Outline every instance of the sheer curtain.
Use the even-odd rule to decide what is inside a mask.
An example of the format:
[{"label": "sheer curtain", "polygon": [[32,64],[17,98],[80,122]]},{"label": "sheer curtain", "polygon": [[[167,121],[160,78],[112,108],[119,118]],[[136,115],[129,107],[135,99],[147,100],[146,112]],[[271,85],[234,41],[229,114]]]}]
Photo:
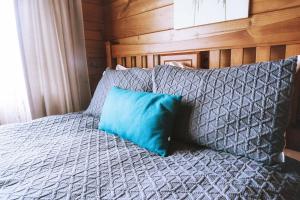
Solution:
[{"label": "sheer curtain", "polygon": [[0,2],[0,22],[1,28],[0,35],[0,124],[15,122],[22,122],[48,115],[59,114],[82,110],[86,108],[90,100],[90,93],[84,39],[84,35],[81,0],[4,0]]},{"label": "sheer curtain", "polygon": [[15,0],[20,42],[21,46],[25,74],[28,91],[29,104],[32,118],[36,118],[48,115],[59,114],[81,110],[86,108],[90,100],[90,93],[86,57],[85,50],[81,0]]},{"label": "sheer curtain", "polygon": [[0,25],[1,29],[0,34],[0,125],[3,124],[15,122],[21,122],[26,121],[31,119],[28,101],[25,84],[24,75],[22,68],[21,56],[19,47],[16,22],[15,20],[14,5],[12,0],[6,1],[0,1]]}]

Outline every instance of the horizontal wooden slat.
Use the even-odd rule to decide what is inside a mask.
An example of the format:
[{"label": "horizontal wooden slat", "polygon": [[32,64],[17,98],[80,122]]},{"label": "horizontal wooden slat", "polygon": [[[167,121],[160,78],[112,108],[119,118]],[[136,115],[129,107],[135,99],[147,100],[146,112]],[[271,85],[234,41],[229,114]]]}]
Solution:
[{"label": "horizontal wooden slat", "polygon": [[93,40],[87,40],[85,41],[86,45],[87,56],[94,57],[104,57],[105,55],[105,51],[104,44]]},{"label": "horizontal wooden slat", "polygon": [[102,0],[82,0],[83,5],[85,3],[91,3],[99,5],[102,5]]},{"label": "horizontal wooden slat", "polygon": [[102,16],[102,7],[99,5],[93,3],[89,3],[87,2],[82,4],[83,14],[83,19],[87,21],[92,21],[100,23],[103,23],[104,21],[103,17]]},{"label": "horizontal wooden slat", "polygon": [[95,31],[85,30],[85,38],[86,40],[90,40],[101,41],[103,44],[104,40],[103,42],[103,36],[101,31]]},{"label": "horizontal wooden slat", "polygon": [[138,35],[146,33],[154,32],[158,30],[165,30],[169,29],[173,26],[173,22],[172,18],[173,12],[171,11],[170,13],[170,6],[166,6],[159,9],[146,12],[141,15],[136,15],[126,18],[119,20],[118,19],[118,23],[106,24],[112,27],[107,29],[105,29],[111,33],[106,33],[106,35],[111,35],[109,36],[113,39],[118,38],[122,38],[130,36]]},{"label": "horizontal wooden slat", "polygon": [[90,67],[95,68],[104,68],[106,65],[106,61],[105,57],[87,57],[87,62],[89,69]]},{"label": "horizontal wooden slat", "polygon": [[137,1],[120,1],[118,7],[117,5],[113,3],[105,6],[104,8],[105,12],[113,13],[113,15],[111,15],[111,21],[124,18],[143,13],[152,10],[156,9],[173,4],[173,0],[150,0],[152,1],[146,0],[139,0]]},{"label": "horizontal wooden slat", "polygon": [[250,19],[248,18],[246,19],[237,20],[233,21],[229,21],[221,23],[210,24],[206,25],[193,27],[186,29],[175,30],[173,29],[164,31],[160,31],[152,33],[129,37],[116,39],[115,41],[120,44],[145,44],[162,43],[166,43],[176,41],[186,40],[199,38],[226,33],[239,30],[246,30],[250,25]]},{"label": "horizontal wooden slat", "polygon": [[[111,34],[113,39],[117,39],[117,42],[125,44],[150,43],[157,43],[181,40],[180,38],[187,39],[199,38],[201,34],[209,34],[221,32],[235,31],[247,28],[250,24],[253,26],[261,26],[284,21],[299,17],[299,7],[294,7],[287,9],[281,8],[272,12],[255,14],[250,17],[252,18],[219,23],[218,23],[178,30],[173,30],[173,6],[171,5],[153,10],[130,17],[123,18],[112,23],[112,32]],[[124,24],[128,25],[128,30],[124,29]],[[138,29],[141,25],[145,29]],[[132,36],[139,36],[137,37],[130,37]],[[162,31],[167,30],[169,31]]]},{"label": "horizontal wooden slat", "polygon": [[278,10],[299,6],[300,6],[300,1],[298,0],[271,0],[273,1],[267,0],[251,0],[251,7],[250,5],[251,10],[251,14],[254,14],[266,12]]},{"label": "horizontal wooden slat", "polygon": [[[171,30],[162,31],[159,27],[159,23],[151,27],[150,34],[143,34],[147,32],[147,26],[152,24],[145,24],[145,29],[141,32],[138,31],[132,34],[139,36],[134,37],[129,37],[121,39],[123,37],[117,37],[120,44],[135,44],[158,43],[166,43],[176,41],[184,40],[207,37],[212,35],[229,33],[234,31],[247,30],[248,33],[253,36],[257,39],[256,43],[263,43],[265,35],[268,35],[269,40],[280,40],[280,38],[289,37],[293,37],[289,40],[296,40],[293,38],[299,38],[300,14],[300,6],[295,8],[287,9],[266,13],[258,14],[251,17],[253,18],[231,21],[201,26],[178,30],[173,30],[171,26],[169,29]],[[126,35],[132,35],[129,31]],[[135,23],[144,23],[139,21]],[[135,24],[136,27],[140,25]],[[164,28],[169,28],[165,26]],[[278,34],[273,34],[275,32]],[[287,38],[284,40],[288,40]]]},{"label": "horizontal wooden slat", "polygon": [[104,23],[95,22],[91,21],[86,21],[85,19],[84,24],[84,29],[87,30],[96,31],[100,31],[104,30]]},{"label": "horizontal wooden slat", "polygon": [[[286,44],[295,43],[297,40],[300,44],[300,28],[297,34],[291,33],[289,36],[291,37],[281,37],[281,34],[278,35],[275,31],[271,37],[269,34],[261,35],[251,35],[246,31],[242,31],[209,37],[191,40],[175,42],[171,43],[163,44],[156,44],[134,45],[113,45],[112,52],[114,57],[126,54],[134,55],[137,54],[144,54],[164,52],[185,51],[201,49],[200,50],[219,48],[223,49],[230,48],[249,47],[258,45],[269,44],[267,45],[282,43],[288,43]],[[299,19],[298,19],[300,24],[300,17]]]}]

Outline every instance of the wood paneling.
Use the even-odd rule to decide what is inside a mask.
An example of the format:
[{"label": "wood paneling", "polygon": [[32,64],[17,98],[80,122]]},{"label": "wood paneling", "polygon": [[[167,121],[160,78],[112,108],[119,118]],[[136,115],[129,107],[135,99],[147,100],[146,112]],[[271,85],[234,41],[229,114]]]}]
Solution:
[{"label": "wood paneling", "polygon": [[[205,37],[214,34],[221,34],[225,32],[243,30],[247,30],[252,34],[258,34],[262,31],[266,32],[266,29],[262,30],[259,28],[262,27],[267,28],[266,25],[270,25],[274,28],[269,32],[274,31],[275,23],[277,23],[278,31],[285,32],[286,25],[290,28],[292,26],[296,29],[296,24],[300,21],[294,19],[300,16],[299,7],[300,5],[299,0],[295,1],[287,0],[275,0],[271,3],[267,0],[255,0],[251,1],[250,9],[251,13],[250,14],[251,18],[225,22],[199,26],[178,30],[173,30],[173,6],[170,0],[155,1],[138,0],[134,1],[125,0],[121,1],[116,1],[118,5],[117,7],[115,2],[104,7],[109,16],[112,12],[112,18],[115,20],[105,19],[110,22],[106,24],[113,28],[105,28],[109,32],[107,35],[107,39],[113,39],[117,42],[124,44],[133,44],[158,43],[191,39]],[[288,23],[284,23],[290,21],[293,25],[287,25]],[[254,26],[254,30],[250,29]]]},{"label": "wood paneling", "polygon": [[[166,6],[171,5],[173,4],[173,0],[150,0],[152,1],[147,0],[129,1],[130,0],[123,1],[124,2],[120,1],[116,1],[105,7],[105,11],[106,10],[113,13],[111,20],[116,20],[131,16],[140,14],[141,13],[157,9]],[[120,4],[119,6],[116,4]]]},{"label": "wood paneling", "polygon": [[276,10],[279,10],[287,8],[292,8],[298,6],[300,6],[300,1],[298,0],[271,0],[273,1],[267,0],[251,0],[251,5],[250,10],[251,8],[251,13],[254,14],[268,12]]},{"label": "wood paneling", "polygon": [[87,64],[88,62],[89,78],[91,90],[93,93],[101,76],[103,71],[104,71],[106,63],[105,53],[104,38],[104,21],[102,9],[102,0],[82,0],[82,7],[84,23],[85,42],[86,46]]},{"label": "wood paneling", "polygon": [[[110,32],[105,34],[112,38],[123,38],[131,36],[136,35],[153,32],[157,31],[157,29],[162,30],[166,30],[170,29],[171,26],[173,26],[173,22],[172,17],[173,13],[170,9],[171,6],[166,6],[168,7],[163,7],[156,10],[152,10],[147,12],[142,13],[144,14],[135,15],[121,19],[116,21],[112,21],[111,23],[106,23],[107,27],[108,28],[104,29]],[[166,19],[171,19],[169,20],[164,20]]]}]

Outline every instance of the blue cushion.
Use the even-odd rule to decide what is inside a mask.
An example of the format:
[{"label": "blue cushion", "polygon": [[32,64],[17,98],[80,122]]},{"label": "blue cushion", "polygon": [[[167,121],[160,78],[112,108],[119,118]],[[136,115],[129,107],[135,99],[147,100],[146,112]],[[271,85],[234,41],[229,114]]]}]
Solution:
[{"label": "blue cushion", "polygon": [[139,92],[123,89],[116,87],[112,87],[105,101],[102,112],[100,122],[98,128],[109,133],[115,134],[140,146],[162,156],[167,156],[167,151],[169,144],[169,138],[172,132],[174,122],[176,113],[180,104],[181,96],[143,92]]}]

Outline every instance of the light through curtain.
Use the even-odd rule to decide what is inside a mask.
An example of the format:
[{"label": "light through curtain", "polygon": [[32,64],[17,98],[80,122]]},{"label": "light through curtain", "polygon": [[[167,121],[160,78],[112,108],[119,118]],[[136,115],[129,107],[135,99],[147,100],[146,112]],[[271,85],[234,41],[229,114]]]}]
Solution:
[{"label": "light through curtain", "polygon": [[14,5],[13,0],[2,0],[0,3],[0,25],[1,29],[0,34],[0,125],[3,124],[15,122],[22,122],[30,120],[31,116],[29,108],[26,88],[19,45],[18,40],[17,29],[14,9]]},{"label": "light through curtain", "polygon": [[33,118],[37,118],[49,115],[61,114],[78,111],[85,109],[89,103],[91,97],[89,84],[84,35],[83,21],[81,0],[14,0],[15,4],[18,24],[19,35],[24,61],[25,74],[28,86],[28,94],[31,111]]},{"label": "light through curtain", "polygon": [[89,103],[91,97],[88,76],[82,10],[81,0],[0,0],[0,24],[1,28],[0,35],[0,124],[4,124],[14,122],[21,122],[49,115],[61,114],[80,111],[85,109]]}]

